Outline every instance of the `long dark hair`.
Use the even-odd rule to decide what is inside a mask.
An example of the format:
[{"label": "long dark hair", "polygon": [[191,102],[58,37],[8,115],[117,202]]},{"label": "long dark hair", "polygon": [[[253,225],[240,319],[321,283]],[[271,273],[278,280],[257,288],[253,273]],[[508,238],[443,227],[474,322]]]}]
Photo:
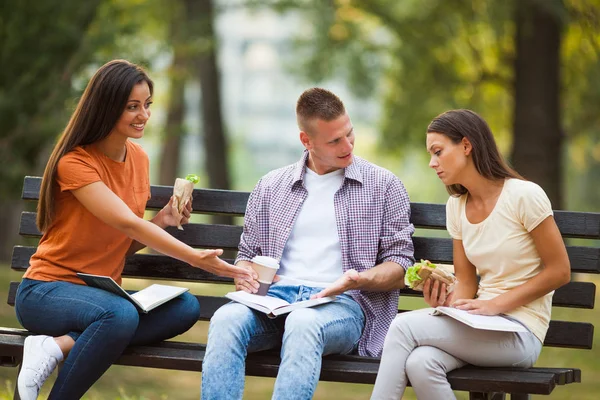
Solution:
[{"label": "long dark hair", "polygon": [[[455,144],[460,143],[463,137],[467,138],[472,146],[472,153],[473,162],[478,173],[484,177],[491,180],[499,180],[507,178],[512,178],[523,179],[523,177],[510,167],[499,152],[491,130],[485,120],[473,111],[464,109],[446,111],[434,118],[427,128],[427,133],[436,133],[441,134],[447,137]],[[450,195],[457,196],[467,193],[468,191],[465,187],[459,184],[447,185],[446,188]]]},{"label": "long dark hair", "polygon": [[107,137],[119,119],[125,108],[130,94],[134,86],[139,83],[144,82],[148,84],[151,95],[153,91],[153,82],[142,68],[125,60],[113,60],[102,66],[94,75],[89,82],[79,102],[66,127],[59,138],[51,154],[43,175],[37,211],[37,227],[43,233],[52,224],[54,213],[55,178],[57,165],[61,157],[78,146],[91,144],[99,141]]}]

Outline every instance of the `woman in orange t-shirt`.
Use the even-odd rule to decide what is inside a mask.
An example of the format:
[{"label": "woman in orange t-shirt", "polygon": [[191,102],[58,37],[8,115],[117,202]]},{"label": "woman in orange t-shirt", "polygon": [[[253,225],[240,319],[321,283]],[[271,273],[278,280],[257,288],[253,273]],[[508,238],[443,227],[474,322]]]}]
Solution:
[{"label": "woman in orange t-shirt", "polygon": [[[119,357],[128,345],[140,345],[165,340],[187,331],[199,318],[199,305],[194,296],[186,293],[146,314],[140,314],[130,302],[107,291],[87,286],[76,276],[78,272],[110,276],[120,284],[125,257],[147,246],[197,267],[222,276],[250,279],[248,270],[228,264],[218,258],[222,250],[196,250],[179,241],[163,230],[178,223],[169,211],[171,202],[150,221],[143,220],[146,203],[150,196],[148,157],[140,146],[128,140],[142,137],[149,117],[154,84],[142,68],[123,60],[114,60],[101,67],[90,80],[69,122],[52,153],[44,173],[38,206],[37,224],[43,235],[17,293],[16,304],[17,317],[25,328],[40,335],[26,337],[22,365],[18,380],[18,390],[22,400],[36,399],[42,385],[60,361],[65,360],[50,394],[49,399],[79,399]],[[189,220],[191,206],[189,202],[184,211],[184,224]]]}]

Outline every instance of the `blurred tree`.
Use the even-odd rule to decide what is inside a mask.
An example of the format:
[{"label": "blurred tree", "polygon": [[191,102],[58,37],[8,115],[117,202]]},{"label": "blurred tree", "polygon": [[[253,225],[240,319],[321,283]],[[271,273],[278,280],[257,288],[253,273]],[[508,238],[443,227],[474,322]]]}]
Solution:
[{"label": "blurred tree", "polygon": [[564,21],[566,14],[562,0],[557,0],[541,2],[537,0],[529,0],[516,2],[515,18],[516,24],[514,79],[514,110],[513,114],[514,126],[511,159],[515,168],[527,178],[541,185],[545,190],[555,208],[562,208],[563,202],[562,192],[563,148],[564,137],[560,106],[560,51]]},{"label": "blurred tree", "polygon": [[[294,2],[274,0],[268,4],[279,10],[299,9],[306,14],[312,25],[297,38],[296,72],[313,81],[329,78],[336,74],[346,80],[357,96],[375,95],[384,99],[381,127],[383,148],[390,149],[423,146],[425,127],[434,116],[449,108],[471,108],[483,115],[490,124],[503,150],[512,142],[512,152],[509,158],[524,176],[543,185],[555,208],[562,208],[561,185],[563,178],[564,139],[582,133],[598,135],[598,114],[596,110],[600,94],[597,76],[599,65],[599,1],[573,0],[521,0],[499,1],[471,0],[336,0],[325,1],[309,0]],[[560,97],[576,100],[567,107]],[[566,77],[578,85],[564,85]],[[583,102],[582,98],[595,99],[594,103]]]},{"label": "blurred tree", "polygon": [[[82,91],[91,73],[100,65],[119,54],[128,54],[127,58],[137,62],[141,61],[140,52],[135,50],[131,37],[146,20],[148,7],[141,7],[125,0],[91,0],[80,3],[49,0],[42,2],[30,0],[0,2],[0,132],[0,157],[3,166],[0,170],[0,223],[3,228],[0,232],[0,260],[6,260],[10,255],[11,247],[17,240],[17,228],[22,202],[18,200],[24,175],[40,175],[56,138],[66,124],[71,111],[75,106],[77,93]],[[118,48],[127,50],[119,53]]]},{"label": "blurred tree", "polygon": [[0,170],[0,222],[3,228],[0,232],[0,259],[5,260],[9,257],[12,245],[8,238],[15,238],[22,201],[17,200],[25,174],[40,171],[45,162],[45,152],[53,142],[56,134],[65,123],[66,116],[65,103],[72,95],[71,80],[91,54],[90,43],[86,34],[91,27],[101,1],[91,0],[80,4],[55,0],[40,2],[29,0],[0,2],[0,66],[0,156],[3,166]]},{"label": "blurred tree", "polygon": [[169,26],[169,42],[172,49],[173,59],[168,71],[169,81],[169,91],[167,115],[163,141],[161,148],[159,177],[158,181],[160,185],[172,185],[178,175],[180,164],[180,155],[182,139],[185,133],[185,125],[184,121],[185,113],[185,85],[190,77],[190,61],[189,52],[186,45],[187,21],[191,16],[186,12],[183,2],[171,2],[171,16]]},{"label": "blurred tree", "polygon": [[[202,122],[203,150],[208,183],[203,186],[219,189],[230,189],[227,139],[224,128],[221,105],[220,84],[216,55],[217,41],[213,27],[215,15],[213,1],[178,0],[164,2],[170,6],[167,15],[170,15],[168,40],[173,57],[169,70],[170,89],[166,128],[161,153],[159,183],[165,185],[171,185],[179,171],[182,140],[186,133],[185,120],[185,87],[189,82],[199,81],[201,93],[201,104],[199,112]],[[212,216],[213,223],[231,224],[231,218],[224,216]]]},{"label": "blurred tree", "polygon": [[[187,13],[196,21],[192,24],[192,40],[196,51],[192,61],[201,85],[201,110],[206,168],[209,180],[209,187],[217,189],[230,189],[227,137],[224,128],[221,104],[220,77],[218,70],[216,53],[218,44],[214,29],[215,9],[213,0],[196,1],[192,0],[186,0]],[[213,223],[232,224],[231,216],[212,216]]]}]

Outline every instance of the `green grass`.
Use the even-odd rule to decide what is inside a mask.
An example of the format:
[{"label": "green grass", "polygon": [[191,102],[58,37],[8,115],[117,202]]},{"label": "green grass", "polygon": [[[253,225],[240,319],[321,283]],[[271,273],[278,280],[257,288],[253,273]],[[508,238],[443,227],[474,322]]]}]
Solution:
[{"label": "green grass", "polygon": [[[165,399],[196,400],[200,397],[200,373],[117,366],[113,366],[90,390],[84,398],[90,400],[111,399],[134,400],[161,400]],[[577,367],[582,369],[582,379],[583,383],[557,387],[551,396],[534,396],[533,399],[568,399],[589,400],[596,399],[600,390],[600,363],[598,355],[599,335],[594,336],[594,350],[581,350],[550,348],[545,348],[536,366],[567,367]],[[319,382],[314,399],[323,400],[334,398],[341,400],[368,399],[373,385]],[[263,399],[271,397],[274,379],[267,378],[247,377],[244,399]],[[595,326],[600,326],[600,315],[597,310],[578,310],[554,308],[553,319],[593,322]],[[0,399],[12,399],[16,368],[0,368]],[[188,332],[180,336],[177,340],[206,343],[208,323],[200,321]],[[230,290],[230,287],[222,285],[184,284],[191,287],[193,293],[221,295]],[[0,325],[7,327],[20,327],[14,315],[14,308],[4,304],[0,306]],[[0,276],[0,298],[5,299],[9,281],[19,280],[21,275],[11,271]],[[413,309],[424,305],[421,299],[411,298],[402,298],[402,308]],[[128,280],[124,283],[126,288],[137,288],[146,286],[149,282]],[[45,399],[56,376],[55,372],[43,388],[41,399]],[[404,399],[415,399],[414,393],[409,387]],[[459,399],[469,398],[464,392],[456,392]],[[600,278],[596,276],[591,278],[596,284],[600,284]],[[0,266],[6,271],[8,266]],[[597,293],[597,305],[600,300]]]}]

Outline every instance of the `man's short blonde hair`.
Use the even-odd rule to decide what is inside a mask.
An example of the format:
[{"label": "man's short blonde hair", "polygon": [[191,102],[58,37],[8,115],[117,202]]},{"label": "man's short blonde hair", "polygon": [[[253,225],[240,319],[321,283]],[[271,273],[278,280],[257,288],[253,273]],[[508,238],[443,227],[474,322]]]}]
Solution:
[{"label": "man's short blonde hair", "polygon": [[333,93],[325,89],[315,87],[308,89],[302,93],[297,102],[296,109],[297,122],[300,130],[309,133],[309,128],[310,122],[318,119],[326,121],[333,121],[346,113],[343,102]]}]

